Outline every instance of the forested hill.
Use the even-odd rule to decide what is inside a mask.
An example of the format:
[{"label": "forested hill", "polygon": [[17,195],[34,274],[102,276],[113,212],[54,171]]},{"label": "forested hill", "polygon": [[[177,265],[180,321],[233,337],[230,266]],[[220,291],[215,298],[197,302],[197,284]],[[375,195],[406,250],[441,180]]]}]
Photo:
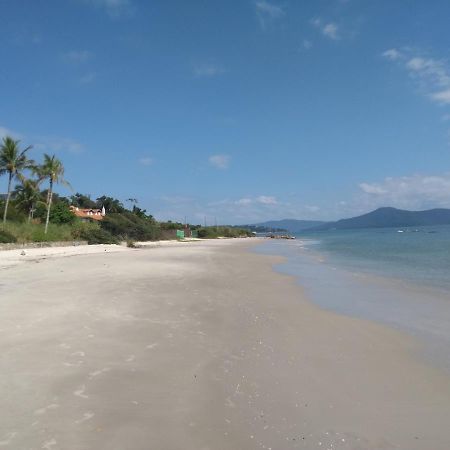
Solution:
[{"label": "forested hill", "polygon": [[412,211],[402,210],[390,207],[383,207],[369,213],[359,216],[351,218],[339,220],[335,222],[329,222],[322,225],[310,228],[311,231],[339,229],[373,228],[396,227],[423,226],[443,225],[450,224],[450,209],[434,209],[423,211]]}]

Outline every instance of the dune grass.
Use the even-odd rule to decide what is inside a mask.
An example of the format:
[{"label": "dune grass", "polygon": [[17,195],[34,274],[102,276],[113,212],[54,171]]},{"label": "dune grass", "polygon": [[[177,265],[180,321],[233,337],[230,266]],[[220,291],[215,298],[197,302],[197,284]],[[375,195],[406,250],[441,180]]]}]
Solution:
[{"label": "dune grass", "polygon": [[47,234],[45,234],[45,226],[42,224],[8,222],[6,222],[8,223],[0,225],[0,229],[15,237],[17,243],[40,242],[44,242],[65,241],[73,239],[72,230],[74,228],[69,225],[58,225],[50,224]]}]

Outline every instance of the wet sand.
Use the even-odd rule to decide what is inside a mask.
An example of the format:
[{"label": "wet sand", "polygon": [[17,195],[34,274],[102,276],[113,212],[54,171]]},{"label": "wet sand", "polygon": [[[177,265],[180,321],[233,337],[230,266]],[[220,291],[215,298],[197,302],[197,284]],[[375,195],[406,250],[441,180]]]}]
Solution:
[{"label": "wet sand", "polygon": [[55,256],[45,259],[27,254],[21,262],[0,270],[0,396],[3,405],[0,420],[0,448],[21,449],[162,449],[361,449],[448,450],[450,446],[450,377],[419,360],[417,341],[381,325],[328,312],[309,303],[294,279],[271,270],[279,258],[250,253],[250,240],[205,241],[138,250],[100,251],[71,257]]}]

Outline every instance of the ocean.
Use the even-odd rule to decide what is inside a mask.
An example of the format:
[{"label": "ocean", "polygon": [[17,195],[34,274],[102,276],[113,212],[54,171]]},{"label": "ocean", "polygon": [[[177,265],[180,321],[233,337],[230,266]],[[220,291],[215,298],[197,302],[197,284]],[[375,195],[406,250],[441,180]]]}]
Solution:
[{"label": "ocean", "polygon": [[437,365],[450,371],[450,226],[395,228],[332,231],[297,234],[295,240],[269,240],[256,250],[266,254],[276,254],[286,257],[286,263],[277,266],[276,270],[295,276],[304,288],[309,299],[321,307],[343,314],[380,322],[413,335],[423,343],[424,356]]}]

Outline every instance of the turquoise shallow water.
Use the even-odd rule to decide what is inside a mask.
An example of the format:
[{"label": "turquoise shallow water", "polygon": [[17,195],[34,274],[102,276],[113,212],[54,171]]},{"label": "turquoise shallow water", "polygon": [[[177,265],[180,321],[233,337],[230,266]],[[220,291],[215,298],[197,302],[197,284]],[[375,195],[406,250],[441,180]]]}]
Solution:
[{"label": "turquoise shallow water", "polygon": [[311,244],[316,243],[316,250],[320,252],[333,263],[357,270],[407,280],[421,285],[425,284],[431,287],[440,288],[450,292],[450,226],[439,226],[396,229],[390,228],[381,229],[347,230],[297,235],[301,239],[308,239]]},{"label": "turquoise shallow water", "polygon": [[286,256],[287,262],[276,267],[280,271],[295,276],[304,288],[309,299],[321,307],[346,315],[377,321],[406,332],[418,338],[423,344],[424,356],[436,365],[450,371],[450,227],[428,227],[409,230],[399,233],[397,229],[339,231],[298,235],[295,241],[269,240],[255,251]]}]

